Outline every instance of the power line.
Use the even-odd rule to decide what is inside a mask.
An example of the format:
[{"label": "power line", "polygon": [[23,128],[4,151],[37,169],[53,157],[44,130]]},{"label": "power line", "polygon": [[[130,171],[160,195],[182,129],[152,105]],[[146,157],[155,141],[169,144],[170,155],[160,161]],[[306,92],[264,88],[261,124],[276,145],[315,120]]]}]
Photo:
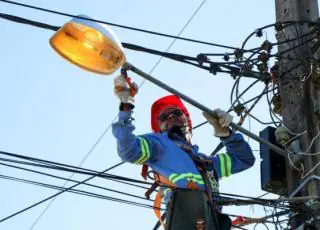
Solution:
[{"label": "power line", "polygon": [[[92,173],[92,174],[89,175],[101,177],[107,179],[114,180],[112,181],[121,182],[118,180],[124,181],[128,181],[136,183],[148,184],[150,185],[151,183],[143,181],[133,179],[125,177],[113,175],[111,174],[100,173],[102,175]],[[254,198],[252,197],[245,196],[234,194],[223,193],[219,193],[219,195],[230,197],[237,197],[249,199],[254,201],[258,201],[260,203],[266,203],[270,202],[270,200]],[[33,172],[47,176],[55,177],[59,179],[64,179],[61,177],[55,176],[51,174],[44,173],[37,171],[36,171],[29,169],[19,167],[6,164],[0,163],[0,165],[4,165],[6,166],[24,170],[31,172]],[[13,163],[18,163],[23,164],[26,162],[16,161]],[[64,168],[62,167],[55,168],[59,170],[64,170]],[[79,173],[85,173],[82,171],[76,171]],[[87,171],[92,171],[94,170],[84,169]],[[136,185],[130,184],[127,185],[135,186]],[[3,158],[0,160],[4,160]],[[53,167],[51,166],[50,166],[51,168]],[[36,166],[38,165],[33,165]]]},{"label": "power line", "polygon": [[[242,64],[242,67],[246,67],[249,63],[259,59],[252,59],[253,56],[260,54],[259,51],[261,51],[261,47],[252,49],[252,54],[246,61],[240,60],[235,61],[217,62],[210,61],[204,54],[200,54],[196,57],[192,57],[184,55],[172,53],[164,52],[128,43],[121,43],[125,48],[129,49],[148,53],[164,57],[187,64],[192,65],[197,67],[208,71],[211,73],[215,74],[218,72],[223,73],[227,73],[232,75],[236,75],[259,79],[259,80],[264,81],[268,80],[268,76],[261,76],[261,73],[254,71],[242,71],[247,68],[241,68],[240,64]],[[11,15],[0,13],[0,17],[4,19],[12,21],[42,28],[57,31],[59,27],[40,22],[34,21],[27,19]],[[281,53],[273,55],[269,54],[269,58],[274,57],[278,57],[282,55]],[[309,33],[302,35],[301,37],[310,35],[316,32],[314,30]],[[273,46],[278,44],[276,43],[270,43]],[[242,54],[246,51],[241,50]],[[227,55],[225,54],[215,54],[218,55]],[[312,38],[313,39],[317,37],[317,35]],[[257,63],[253,63],[253,65],[257,65]],[[286,41],[291,43],[291,40]],[[206,63],[208,65],[202,65]],[[214,55],[213,53],[209,55]]]},{"label": "power line", "polygon": [[[94,175],[78,183],[67,188],[65,188],[61,191],[50,196],[38,202],[14,213],[0,220],[0,224],[1,223],[18,215],[45,202],[56,197],[61,194],[82,184],[94,178],[96,176]],[[99,174],[105,173],[106,172],[123,164],[125,162],[121,162],[105,170],[100,172]]]},{"label": "power line", "polygon": [[[112,201],[131,205],[141,207],[153,209],[153,205],[150,205],[142,203],[127,200],[113,197],[100,194],[86,191],[77,189],[69,189],[68,192],[72,193],[89,197],[97,198]],[[12,180],[13,181],[29,184],[46,188],[48,188],[62,191],[66,188],[64,187],[58,186],[40,182],[32,180],[28,180],[20,178],[3,175],[0,174],[0,179]],[[146,200],[148,199],[143,199]],[[152,200],[147,200],[150,201]]]},{"label": "power line", "polygon": [[[160,60],[164,57],[173,60],[177,61],[197,67],[208,71],[215,74],[218,72],[232,74],[236,74],[240,72],[240,68],[237,66],[232,66],[236,62],[213,62],[208,59],[202,60],[201,57],[202,54],[200,54],[196,57],[187,56],[182,54],[170,53],[167,51],[170,49],[171,45],[169,47],[166,52],[156,50],[133,44],[122,42],[122,46],[128,49],[147,53],[161,56]],[[15,22],[24,24],[40,28],[54,30],[52,31],[56,31],[61,27],[51,25],[44,23],[23,18],[17,16],[0,13],[0,18]],[[252,71],[244,74],[243,75],[247,77],[255,78],[259,78],[256,72]],[[172,44],[177,40],[175,39],[171,44]],[[184,28],[179,32],[181,32],[186,28]],[[186,25],[191,21],[190,19]]]},{"label": "power line", "polygon": [[[235,194],[223,193],[219,193],[220,196],[221,195],[222,195],[226,197],[235,197],[249,199],[254,202],[256,201],[260,203],[265,203],[277,201],[278,200],[274,200],[262,199],[246,196]],[[128,181],[138,183],[148,184],[152,184],[144,181],[141,181],[125,177],[124,177],[113,175],[105,174],[108,176],[102,176],[102,178],[108,179],[112,179]],[[59,179],[66,179],[62,177],[61,177],[50,174],[44,173],[37,171],[19,167],[2,163],[0,163],[0,165],[2,165],[14,168],[36,173],[47,176],[53,177]],[[93,176],[100,176],[95,174],[94,174]],[[67,180],[71,181],[73,180],[68,179],[65,180]],[[16,162],[19,163],[24,163],[22,162]],[[74,182],[78,182],[79,181],[72,181]],[[184,189],[178,188],[182,190]],[[81,173],[83,172],[78,172]],[[218,194],[214,194],[217,195],[218,195]]]},{"label": "power line", "polygon": [[[30,230],[32,230],[36,224],[41,218],[48,209],[52,204],[58,195],[62,194],[65,190],[51,196],[46,199],[35,204],[36,205],[40,204],[48,200],[50,200],[50,201],[36,219],[33,223],[30,228]],[[81,166],[93,151],[103,138],[110,128],[111,126],[111,124],[116,118],[112,120],[112,121],[99,137],[94,144],[87,153],[77,166]],[[123,164],[125,162],[123,162],[113,166],[109,169],[102,172],[103,173],[112,169]],[[70,179],[73,177],[75,173],[73,173],[69,176],[69,180]],[[67,185],[68,181],[67,181],[61,186],[65,187]],[[96,176],[93,176],[86,180],[89,180],[95,177]],[[31,206],[29,207],[33,207],[35,206]],[[28,207],[27,210],[29,209]]]},{"label": "power line", "polygon": [[[83,170],[92,172],[96,172],[97,173],[88,174],[90,173],[85,173],[87,175],[95,176],[108,179],[114,179],[128,181],[137,183],[141,183],[150,185],[152,184],[144,181],[138,180],[137,180],[126,177],[119,176],[115,175],[98,172],[93,170],[87,169],[82,168]],[[262,199],[246,196],[233,194],[227,193],[218,193],[225,196],[238,197],[249,199],[262,200],[264,201],[266,199]],[[30,169],[22,168],[15,166],[10,165],[2,163],[0,163],[0,165],[3,165],[20,169],[26,170],[32,172],[40,173],[44,175],[51,176],[53,176],[59,178],[58,176],[55,176],[51,174],[48,174],[36,171]],[[25,162],[21,161],[14,161],[13,163],[25,164]],[[62,167],[58,167],[57,170],[66,170]],[[85,172],[82,171],[73,171],[82,174]],[[0,160],[8,160],[10,159],[6,159],[0,158]],[[68,180],[72,180],[70,179],[65,179]],[[79,167],[74,167],[77,168]]]},{"label": "power line", "polygon": [[152,185],[152,183],[140,180],[138,180],[126,177],[114,175],[112,174],[102,173],[97,171],[86,169],[84,170],[86,171],[80,170],[76,170],[63,167],[59,166],[57,167],[49,165],[43,164],[29,163],[29,162],[13,160],[9,159],[0,158],[0,161],[4,161],[13,163],[39,167],[50,169],[58,170],[62,171],[71,172],[74,174],[76,173],[86,175],[98,177],[104,179],[111,179],[122,180],[130,182],[139,183],[147,185]]},{"label": "power line", "polygon": [[48,9],[30,5],[29,4],[25,4],[12,1],[4,0],[0,0],[2,2],[8,3],[9,4],[16,5],[41,11],[55,14],[69,17],[81,19],[109,25],[109,26],[113,26],[117,27],[136,31],[165,37],[182,40],[190,42],[196,43],[224,48],[229,49],[237,49],[239,48],[228,46],[222,45],[214,43],[193,39],[166,34],[148,30],[137,28],[122,25],[105,21],[92,19],[71,14]]},{"label": "power line", "polygon": [[[71,179],[64,177],[58,176],[51,174],[38,171],[27,168],[20,167],[13,165],[2,163],[0,163],[0,165],[25,171],[34,173],[45,176],[50,177],[57,179],[63,180],[75,183],[80,183],[80,181]],[[82,184],[91,187],[100,189],[111,192],[117,193],[123,195],[129,196],[140,199],[154,201],[144,197],[138,196],[120,191],[92,184],[88,183],[84,183]]]}]

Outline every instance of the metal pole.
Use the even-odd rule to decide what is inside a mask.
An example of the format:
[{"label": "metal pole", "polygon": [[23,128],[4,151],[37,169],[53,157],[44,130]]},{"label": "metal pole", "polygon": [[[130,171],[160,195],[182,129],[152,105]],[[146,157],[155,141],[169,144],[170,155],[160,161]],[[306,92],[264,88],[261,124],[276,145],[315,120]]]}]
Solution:
[{"label": "metal pole", "polygon": [[[128,70],[130,70],[135,73],[146,79],[169,92],[178,96],[184,100],[185,101],[191,104],[201,110],[207,113],[216,118],[217,114],[213,111],[207,107],[187,96],[175,89],[167,85],[159,80],[154,78],[131,64],[127,62],[128,63],[125,63],[123,67]],[[288,156],[288,152],[269,142],[265,140],[251,132],[240,126],[232,122],[230,125],[232,128],[259,142],[268,145],[271,149],[275,151],[281,155],[287,158]]]},{"label": "metal pole", "polygon": [[300,184],[289,196],[289,198],[292,198],[306,186],[307,184],[308,183],[313,180],[318,180],[318,181],[320,180],[320,176],[315,175],[311,175],[308,177],[301,183]]}]

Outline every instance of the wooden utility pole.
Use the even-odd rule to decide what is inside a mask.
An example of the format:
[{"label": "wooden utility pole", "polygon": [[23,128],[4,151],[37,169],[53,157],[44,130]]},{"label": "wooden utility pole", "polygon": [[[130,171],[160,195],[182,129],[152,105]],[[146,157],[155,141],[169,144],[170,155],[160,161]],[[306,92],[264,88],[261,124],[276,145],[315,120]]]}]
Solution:
[{"label": "wooden utility pole", "polygon": [[[320,96],[320,88],[318,87],[319,77],[319,52],[314,52],[311,48],[311,42],[303,43],[315,35],[303,37],[302,35],[308,33],[312,29],[307,23],[301,24],[295,24],[290,25],[286,24],[278,25],[277,34],[278,43],[295,38],[299,38],[298,40],[280,45],[277,51],[281,54],[284,51],[300,44],[302,45],[281,55],[279,62],[279,69],[280,75],[279,84],[281,99],[281,114],[283,118],[284,125],[291,131],[297,134],[307,131],[300,139],[302,150],[312,153],[320,152],[320,138],[313,139],[319,134]],[[276,21],[280,23],[286,21],[315,21],[319,18],[318,5],[317,0],[275,0],[276,10]],[[313,168],[320,162],[320,154],[312,156],[304,156],[302,161],[304,173],[298,171],[291,167],[287,167],[287,171],[288,191],[289,195],[298,185],[304,175],[314,169],[310,175],[320,175],[320,167]],[[319,195],[320,187],[320,181],[312,180],[301,190],[301,195]],[[313,209],[317,211],[314,217],[317,220],[319,209],[315,204]],[[316,220],[317,230],[320,226]],[[314,38],[313,42],[317,42]],[[287,162],[289,166],[291,162]]]}]

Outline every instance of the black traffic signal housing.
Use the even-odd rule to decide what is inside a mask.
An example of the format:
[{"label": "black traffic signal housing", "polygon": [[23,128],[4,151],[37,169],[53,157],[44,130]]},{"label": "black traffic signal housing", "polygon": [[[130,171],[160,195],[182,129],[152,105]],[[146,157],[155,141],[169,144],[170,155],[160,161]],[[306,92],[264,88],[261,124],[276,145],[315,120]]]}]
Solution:
[{"label": "black traffic signal housing", "polygon": [[[280,195],[287,195],[288,193],[286,175],[286,161],[285,157],[270,149],[268,145],[260,143],[260,154],[261,162],[260,166],[261,184],[261,189],[264,191]],[[277,146],[280,147],[276,142],[275,133],[276,128],[269,126],[262,130],[259,134],[260,137]]]}]

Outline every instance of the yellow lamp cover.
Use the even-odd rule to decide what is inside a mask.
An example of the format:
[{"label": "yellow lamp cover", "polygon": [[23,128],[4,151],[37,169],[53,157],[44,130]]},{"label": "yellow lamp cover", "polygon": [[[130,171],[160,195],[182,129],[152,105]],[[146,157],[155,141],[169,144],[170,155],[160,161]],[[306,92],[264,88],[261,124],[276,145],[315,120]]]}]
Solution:
[{"label": "yellow lamp cover", "polygon": [[[62,27],[51,37],[50,44],[56,52],[72,63],[90,71],[103,74],[111,74],[126,62],[126,60],[122,45],[116,34],[107,27],[107,25],[79,18],[74,18]],[[90,19],[88,16],[82,15],[78,15],[81,17]]]}]

